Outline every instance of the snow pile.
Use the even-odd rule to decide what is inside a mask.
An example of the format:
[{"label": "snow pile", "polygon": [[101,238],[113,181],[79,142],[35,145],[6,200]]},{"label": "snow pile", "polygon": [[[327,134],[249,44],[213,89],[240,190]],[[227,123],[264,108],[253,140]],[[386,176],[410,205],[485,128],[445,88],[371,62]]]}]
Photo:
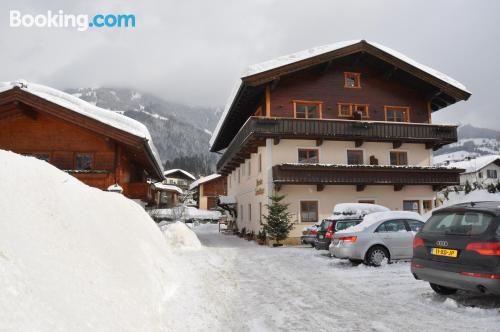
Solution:
[{"label": "snow pile", "polygon": [[196,180],[196,178],[190,173],[182,169],[170,169],[165,171],[164,172],[164,176],[167,177],[171,174],[178,172],[181,173],[190,178],[193,180]]},{"label": "snow pile", "polygon": [[196,234],[183,222],[178,221],[171,224],[166,225],[163,229],[163,233],[166,239],[168,245],[172,247],[185,248],[201,248],[202,246]]},{"label": "snow pile", "polygon": [[157,226],[139,205],[121,195],[92,188],[43,161],[0,150],[0,249],[0,329],[7,331],[74,331],[78,330],[123,331],[163,331],[169,329],[164,318],[170,305],[168,296],[175,292],[174,286],[177,280],[176,269],[182,269],[182,265],[176,261]]},{"label": "snow pile", "polygon": [[194,207],[186,207],[184,211],[183,216],[186,220],[216,220],[220,219],[222,215],[220,211],[212,211],[208,210],[198,209]]}]

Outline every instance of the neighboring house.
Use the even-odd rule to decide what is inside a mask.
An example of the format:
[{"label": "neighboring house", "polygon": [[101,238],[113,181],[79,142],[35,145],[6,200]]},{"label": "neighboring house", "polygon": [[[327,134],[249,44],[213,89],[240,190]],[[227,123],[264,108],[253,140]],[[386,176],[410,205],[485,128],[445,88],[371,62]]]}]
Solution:
[{"label": "neighboring house", "polygon": [[217,207],[217,199],[219,196],[223,196],[227,195],[227,186],[226,177],[219,174],[213,174],[208,176],[200,178],[194,182],[190,185],[190,190],[194,192],[193,199],[197,201],[197,207],[200,209],[209,210]]},{"label": "neighboring house", "polygon": [[76,97],[55,89],[27,82],[14,82],[12,83],[0,83],[0,149],[11,150],[17,153],[33,156],[46,161],[60,169],[66,171],[86,184],[104,190],[109,187],[116,191],[120,188],[125,196],[152,204],[152,194],[150,182],[163,181],[163,169],[150,135],[146,127],[133,119],[95,106]]},{"label": "neighboring house", "polygon": [[180,169],[169,169],[171,170],[167,170],[164,172],[165,180],[162,182],[165,184],[175,185],[183,190],[188,190],[191,183],[197,179],[190,173],[184,170]]},{"label": "neighboring house", "polygon": [[154,203],[155,207],[160,208],[171,208],[177,206],[179,202],[179,196],[183,194],[183,190],[178,187],[174,185],[165,184],[161,182],[158,182],[153,185],[154,199]]},{"label": "neighboring house", "polygon": [[475,183],[486,185],[491,184],[489,183],[497,184],[500,179],[500,155],[487,155],[468,160],[448,164],[448,167],[464,169],[466,171],[460,174],[460,184],[464,185],[468,180],[471,185]]},{"label": "neighboring house", "polygon": [[422,65],[385,46],[361,40],[340,43],[319,47],[251,66],[235,88],[211,139],[211,152],[224,151],[217,165],[217,172],[227,177],[228,195],[236,198],[238,210],[238,227],[257,232],[269,197],[274,193],[287,196],[284,201],[297,224],[290,237],[298,237],[301,229],[331,215],[335,204],[345,202],[360,202],[381,204],[393,210],[410,210],[422,213],[433,208],[436,191],[443,187],[459,183],[459,170],[431,166],[432,151],[444,145],[457,141],[457,126],[431,124],[431,113],[470,97],[470,93],[458,82],[439,72]]}]

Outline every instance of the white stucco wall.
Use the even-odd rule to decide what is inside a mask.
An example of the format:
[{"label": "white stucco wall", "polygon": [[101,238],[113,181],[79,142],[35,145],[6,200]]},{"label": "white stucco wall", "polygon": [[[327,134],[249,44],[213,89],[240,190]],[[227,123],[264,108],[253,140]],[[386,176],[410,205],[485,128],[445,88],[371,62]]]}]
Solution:
[{"label": "white stucco wall", "polygon": [[[262,204],[262,213],[267,214],[265,206],[268,202],[268,197],[273,191],[271,171],[273,165],[284,163],[293,163],[298,162],[298,148],[316,148],[316,142],[312,140],[295,140],[283,139],[275,146],[272,139],[268,139],[265,146],[259,147],[257,153],[254,154],[228,176],[228,194],[236,198],[238,205],[238,212],[237,225],[240,230],[244,227],[249,231],[258,232],[260,228],[259,203]],[[278,194],[286,196],[284,202],[290,204],[289,209],[297,224],[290,237],[297,237],[305,226],[311,224],[300,222],[300,200],[318,200],[319,220],[331,215],[334,205],[338,203],[351,202],[357,202],[361,200],[372,200],[393,210],[403,210],[403,200],[419,200],[422,212],[422,200],[433,200],[435,196],[431,186],[404,186],[401,191],[394,191],[394,186],[367,186],[364,191],[357,192],[355,186],[325,186],[323,191],[317,191],[316,186],[306,185],[284,185]],[[407,151],[409,165],[429,166],[431,159],[431,150],[425,149],[425,144],[404,144],[398,149],[393,149],[392,143],[383,143],[367,142],[360,147],[364,152],[365,164],[369,164],[369,159],[373,154],[378,160],[380,165],[390,165],[390,151]],[[347,164],[347,149],[355,149],[355,143],[347,141],[325,141],[319,148],[319,163]],[[258,157],[260,153],[262,160],[262,170],[258,172]],[[251,219],[248,213],[249,203],[252,210]],[[248,167],[249,163],[252,169],[248,175]],[[261,185],[257,185],[257,181],[262,181]],[[237,180],[240,171],[240,181]],[[257,188],[263,191],[257,193]]]}]

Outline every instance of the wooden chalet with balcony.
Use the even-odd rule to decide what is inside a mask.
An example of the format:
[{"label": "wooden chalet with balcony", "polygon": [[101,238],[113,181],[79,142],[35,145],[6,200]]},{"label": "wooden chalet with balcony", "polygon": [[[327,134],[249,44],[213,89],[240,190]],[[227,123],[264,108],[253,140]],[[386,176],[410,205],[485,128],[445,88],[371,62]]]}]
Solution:
[{"label": "wooden chalet with balcony", "polygon": [[435,192],[443,187],[459,183],[460,169],[431,167],[432,151],[457,140],[457,125],[432,124],[432,113],[457,102],[467,100],[471,94],[462,84],[442,73],[420,64],[398,52],[376,43],[360,40],[322,46],[252,66],[244,74],[221,118],[211,140],[211,152],[223,152],[216,170],[227,177],[228,195],[235,197],[238,207],[238,226],[257,232],[270,194],[277,192],[286,196],[285,200],[298,223],[311,224],[331,215],[334,205],[343,202],[364,202],[382,204],[394,210],[410,210],[422,213],[433,208]]},{"label": "wooden chalet with balcony", "polygon": [[120,114],[94,106],[76,97],[48,87],[25,82],[14,82],[12,83],[0,83],[0,148],[44,160],[69,173],[88,185],[104,190],[111,186],[122,189],[125,196],[148,203],[152,202],[152,183],[163,180],[163,171],[161,163],[148,131],[141,123]]}]

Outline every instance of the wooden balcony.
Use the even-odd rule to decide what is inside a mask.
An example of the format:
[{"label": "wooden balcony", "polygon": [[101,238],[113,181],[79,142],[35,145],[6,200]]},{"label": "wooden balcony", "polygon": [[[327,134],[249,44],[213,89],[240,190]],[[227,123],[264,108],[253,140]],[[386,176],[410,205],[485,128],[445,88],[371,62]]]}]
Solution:
[{"label": "wooden balcony", "polygon": [[424,143],[428,149],[437,149],[442,146],[457,141],[457,126],[447,125],[437,125],[418,123],[381,122],[371,121],[341,120],[313,119],[274,118],[250,117],[234,138],[217,164],[218,173],[227,174],[234,169],[252,153],[256,153],[256,146],[265,145],[265,138],[273,138],[276,145],[280,139],[306,139],[315,140],[318,146],[322,144],[324,140],[337,140],[354,141],[357,147],[362,146],[363,142],[392,142],[394,148],[400,147],[402,143]]},{"label": "wooden balcony", "polygon": [[432,185],[434,190],[438,190],[443,187],[453,185],[458,185],[460,182],[459,174],[465,170],[461,169],[453,169],[441,167],[394,166],[350,165],[312,164],[281,164],[273,166],[273,182],[278,191],[282,185],[287,185],[291,184],[298,185],[304,184],[311,185],[317,185],[319,192],[326,185],[355,185],[358,191],[362,191],[368,185],[393,185],[396,191],[400,190],[407,185]]}]

